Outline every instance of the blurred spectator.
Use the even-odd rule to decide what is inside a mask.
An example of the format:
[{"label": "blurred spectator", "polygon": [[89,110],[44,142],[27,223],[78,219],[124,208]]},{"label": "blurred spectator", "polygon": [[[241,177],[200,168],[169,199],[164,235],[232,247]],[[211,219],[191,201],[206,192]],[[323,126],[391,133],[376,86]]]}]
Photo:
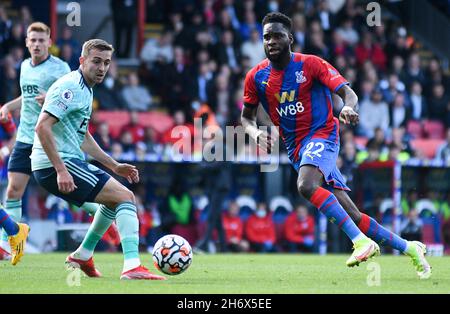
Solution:
[{"label": "blurred spectator", "polygon": [[166,131],[163,135],[161,140],[163,144],[174,144],[182,138],[186,141],[186,144],[191,143],[193,137],[194,131],[194,127],[191,123],[187,123],[186,120],[185,113],[180,110],[174,113],[174,126]]},{"label": "blurred spectator", "polygon": [[382,96],[381,90],[377,87],[372,93],[371,99],[361,102],[360,109],[360,124],[359,124],[362,135],[370,138],[374,136],[375,129],[380,128],[383,132],[387,132],[389,127],[390,116],[389,109],[388,105],[383,101]]},{"label": "blurred spectator", "polygon": [[161,89],[160,94],[162,98],[162,103],[167,106],[171,114],[178,110],[184,110],[189,104],[189,84],[187,84],[191,79],[191,67],[187,63],[184,48],[177,46],[179,47],[174,47],[174,58],[173,62],[163,66],[161,70]]},{"label": "blurred spectator", "polygon": [[420,84],[424,84],[425,82],[425,75],[421,68],[421,63],[419,55],[416,53],[412,53],[409,57],[407,66],[404,72],[401,76],[402,81],[403,81],[408,89],[410,88],[411,84],[415,81],[419,82]]},{"label": "blurred spectator", "polygon": [[118,161],[123,161],[123,150],[122,146],[120,142],[114,142],[111,147],[111,157]]},{"label": "blurred spectator", "polygon": [[411,117],[413,120],[417,120],[419,121],[423,119],[428,117],[428,108],[427,103],[425,98],[422,94],[422,86],[419,82],[415,81],[411,83],[410,97],[410,101],[412,114]]},{"label": "blurred spectator", "polygon": [[26,31],[31,23],[33,23],[34,20],[33,19],[32,14],[29,8],[30,7],[23,5],[25,6],[21,6],[19,12],[19,19],[16,24],[20,24],[22,28],[23,36],[27,35],[26,34]]},{"label": "blurred spectator", "polygon": [[390,104],[389,117],[390,118],[389,125],[392,129],[393,128],[405,127],[407,123],[410,119],[411,115],[410,109],[406,106],[405,101],[405,97],[403,93],[399,93],[394,96],[393,103]]},{"label": "blurred spectator", "polygon": [[379,44],[373,42],[373,35],[367,31],[363,33],[362,41],[356,46],[355,51],[356,59],[359,65],[363,65],[364,61],[368,59],[372,61],[374,65],[378,68],[378,70],[384,71],[386,68],[386,56],[382,48]]},{"label": "blurred spectator", "polygon": [[173,36],[170,30],[165,30],[158,39],[151,38],[146,41],[144,46],[140,54],[141,60],[147,63],[147,68],[151,68],[153,63],[158,62],[166,63],[171,63],[174,57],[174,53],[172,44],[173,42]]},{"label": "blurred spectator", "polygon": [[435,158],[437,160],[439,160],[447,164],[448,165],[450,165],[450,128],[448,128],[446,132],[446,141],[438,147]]},{"label": "blurred spectator", "polygon": [[419,199],[419,195],[417,190],[413,188],[407,191],[406,196],[403,194],[401,201],[401,209],[404,216],[406,217],[410,211],[416,208],[416,204]]},{"label": "blurred spectator", "polygon": [[61,47],[60,53],[60,57],[62,60],[67,62],[69,66],[72,71],[78,69],[79,65],[79,57],[80,55],[75,53],[73,50],[72,46],[69,44],[63,44]]},{"label": "blurred spectator", "polygon": [[238,30],[240,26],[240,24],[239,20],[237,16],[237,12],[236,12],[234,0],[224,0],[222,4],[223,6],[223,10],[226,11],[230,19],[231,23],[232,26],[234,30]]},{"label": "blurred spectator", "polygon": [[12,25],[11,33],[8,37],[3,44],[4,49],[6,53],[10,53],[11,52],[13,48],[17,48],[21,50],[24,56],[28,54],[28,52],[25,46],[25,39],[23,26],[17,23]]},{"label": "blurred spectator", "polygon": [[136,146],[135,141],[134,143],[133,135],[130,130],[125,130],[120,133],[119,142],[122,148],[124,154],[134,154]]},{"label": "blurred spectator", "polygon": [[393,39],[389,41],[386,47],[386,53],[388,58],[392,60],[393,56],[397,55],[401,56],[406,61],[410,53],[410,47],[408,46],[407,37],[407,32],[405,28],[403,27],[399,27],[395,32]]},{"label": "blurred spectator", "polygon": [[227,64],[231,68],[234,73],[237,73],[240,69],[240,52],[235,45],[233,31],[227,30],[222,33],[220,42],[217,46],[216,51],[217,49],[217,59],[219,64]]},{"label": "blurred spectator", "polygon": [[69,45],[71,48],[72,54],[78,58],[80,56],[81,52],[81,46],[79,42],[73,37],[72,27],[66,26],[64,26],[61,33],[60,37],[57,39],[56,44],[59,48],[61,50],[62,50],[64,45]]},{"label": "blurred spectator", "polygon": [[422,241],[422,232],[423,224],[420,218],[416,209],[410,209],[408,216],[402,223],[400,230],[401,230],[401,237],[409,241]]},{"label": "blurred spectator", "polygon": [[136,72],[133,71],[128,74],[128,85],[124,86],[122,90],[122,95],[127,105],[127,109],[134,111],[134,110],[141,111],[147,111],[150,107],[152,103],[152,99],[150,94],[147,88],[140,84],[138,76]]},{"label": "blurred spectator", "polygon": [[19,84],[19,76],[15,67],[15,63],[13,58],[11,55],[7,55],[3,60],[3,68],[1,72],[2,79],[2,83],[0,87],[2,90],[0,94],[2,95],[2,101],[5,102],[14,99],[20,95]]},{"label": "blurred spectator", "polygon": [[163,150],[163,146],[159,141],[157,132],[151,127],[147,127],[146,129],[145,127],[145,133],[143,141],[147,148],[147,153],[151,154],[155,154],[158,156],[162,155]]},{"label": "blurred spectator", "polygon": [[275,246],[276,241],[275,226],[271,216],[265,203],[259,203],[258,207],[255,213],[250,216],[247,221],[245,227],[245,231],[246,237],[250,243],[251,251],[260,252],[274,252],[277,250]]},{"label": "blurred spectator", "polygon": [[247,10],[245,13],[244,21],[240,24],[240,30],[239,32],[243,41],[246,41],[250,39],[252,35],[250,34],[254,31],[258,31],[257,32],[259,36],[258,37],[260,40],[262,37],[262,28],[261,23],[256,21],[256,17],[254,11]]},{"label": "blurred spectator", "polygon": [[398,55],[395,55],[390,61],[390,71],[403,79],[404,75],[404,63],[405,63],[402,57]]},{"label": "blurred spectator", "polygon": [[344,20],[341,27],[337,28],[336,32],[344,41],[346,43],[351,46],[354,46],[359,41],[359,37],[358,33],[353,27],[353,23],[352,19],[348,18],[348,19]]},{"label": "blurred spectator", "polygon": [[10,35],[12,26],[13,24],[10,18],[9,18],[4,6],[0,4],[0,57],[1,59],[5,53],[6,55],[6,48],[4,43],[6,42]]},{"label": "blurred spectator", "polygon": [[313,248],[314,243],[315,231],[315,224],[313,216],[309,215],[307,207],[303,205],[299,205],[287,218],[285,222],[285,236],[287,243],[289,252],[293,253],[298,251],[303,252],[311,252]]},{"label": "blurred spectator", "polygon": [[235,202],[231,202],[228,209],[222,216],[223,225],[225,232],[226,238],[226,242],[228,250],[232,252],[243,252],[248,251],[249,247],[248,241],[243,238],[244,234],[244,223],[240,217],[239,214],[240,209],[238,204]]},{"label": "blurred spectator", "polygon": [[69,223],[73,222],[73,216],[69,208],[69,204],[65,201],[53,195],[49,194],[47,198],[45,203],[45,207],[49,210],[47,217],[47,219],[54,220],[58,224],[62,224]]},{"label": "blurred spectator", "polygon": [[231,87],[229,83],[227,75],[218,75],[215,80],[216,83],[212,92],[210,104],[211,109],[216,113],[216,119],[218,124],[223,128],[227,125],[232,124],[231,117],[236,118],[236,112],[229,112],[235,108],[232,104],[232,100]]},{"label": "blurred spectator", "polygon": [[355,171],[356,167],[356,146],[354,142],[345,142],[341,154],[342,165],[339,168],[342,174],[345,178],[348,186],[351,187],[353,183],[353,175]]},{"label": "blurred spectator", "polygon": [[380,87],[382,90],[384,100],[388,103],[392,103],[393,102],[396,95],[400,93],[405,93],[405,87],[404,83],[400,81],[398,75],[394,73],[390,73],[387,80],[385,79],[380,81]]},{"label": "blurred spectator", "polygon": [[445,94],[444,86],[441,84],[435,84],[432,89],[432,94],[429,103],[428,109],[429,113],[429,117],[431,120],[440,121],[445,125],[447,116],[447,109],[449,98]]},{"label": "blurred spectator", "polygon": [[126,132],[130,132],[132,136],[132,139],[133,143],[136,143],[144,140],[145,132],[145,127],[139,123],[139,116],[138,112],[134,111],[130,111],[130,122],[126,125],[123,126],[120,132],[122,134]]},{"label": "blurred spectator", "polygon": [[295,44],[299,45],[300,46],[302,50],[305,46],[306,30],[306,20],[304,15],[300,13],[295,13],[292,17],[292,31]]},{"label": "blurred spectator", "polygon": [[119,78],[118,68],[116,59],[112,59],[109,70],[107,73],[105,78],[102,83],[98,84],[94,87],[94,97],[98,100],[100,109],[105,110],[115,110],[125,108],[127,106],[121,92],[123,87],[123,85]]},{"label": "blurred spectator", "polygon": [[336,25],[335,16],[330,10],[329,5],[329,1],[325,0],[319,0],[318,2],[316,15],[314,18],[318,19],[320,21],[322,29],[328,34],[330,31],[332,27],[332,25]]},{"label": "blurred spectator", "polygon": [[161,207],[161,215],[163,232],[168,233],[168,232],[178,234],[186,239],[190,243],[195,243],[197,239],[193,206],[193,202],[191,197],[180,180],[176,178],[172,184],[168,194]]},{"label": "blurred spectator", "polygon": [[112,140],[110,136],[109,130],[109,126],[108,122],[105,121],[100,123],[95,132],[93,135],[94,140],[97,142],[100,147],[101,148],[105,151],[110,152],[112,147]]},{"label": "blurred spectator", "polygon": [[111,0],[110,4],[113,17],[113,21],[115,41],[115,45],[114,45],[116,52],[118,58],[128,58],[131,50],[131,45],[133,37],[133,29],[136,22],[137,12],[137,0]]},{"label": "blurred spectator", "polygon": [[257,65],[259,63],[266,58],[265,56],[263,44],[259,33],[257,30],[253,29],[251,32],[250,38],[244,42],[241,48],[241,52],[243,56],[247,56],[250,60],[250,66],[253,67]]},{"label": "blurred spectator", "polygon": [[196,76],[191,80],[192,84],[190,89],[192,98],[196,98],[203,102],[209,103],[208,95],[212,94],[210,93],[213,86],[213,74],[208,63],[204,62],[198,66],[198,72]]}]

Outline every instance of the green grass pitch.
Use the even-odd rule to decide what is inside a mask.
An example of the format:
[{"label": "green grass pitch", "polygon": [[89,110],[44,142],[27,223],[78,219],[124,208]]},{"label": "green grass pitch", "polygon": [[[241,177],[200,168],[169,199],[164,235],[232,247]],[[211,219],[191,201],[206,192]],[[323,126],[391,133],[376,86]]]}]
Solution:
[{"label": "green grass pitch", "polygon": [[[168,281],[119,281],[122,265],[122,254],[105,254],[99,253],[95,255],[96,266],[103,274],[103,278],[77,277],[77,272],[68,272],[64,266],[65,254],[53,254],[25,255],[22,261],[16,266],[12,266],[7,262],[0,262],[0,293],[75,293],[133,293],[164,294],[254,294],[267,293],[271,294],[330,293],[450,293],[450,257],[430,257],[429,261],[433,268],[433,276],[427,280],[419,280],[408,257],[386,255],[373,259],[354,268],[346,268],[345,263],[347,255],[299,255],[277,254],[268,255],[252,254],[234,254],[194,255],[192,266],[183,274],[176,276],[168,276]],[[142,254],[141,259],[151,271],[157,272],[151,262],[151,254]]]}]

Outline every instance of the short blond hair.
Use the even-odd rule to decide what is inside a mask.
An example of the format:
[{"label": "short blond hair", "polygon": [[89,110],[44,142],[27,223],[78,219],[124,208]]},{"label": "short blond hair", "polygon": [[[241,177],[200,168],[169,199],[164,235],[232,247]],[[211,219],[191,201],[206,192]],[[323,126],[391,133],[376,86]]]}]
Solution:
[{"label": "short blond hair", "polygon": [[105,41],[101,39],[92,39],[85,42],[82,47],[82,51],[81,55],[84,57],[87,57],[92,49],[96,49],[102,51],[110,51],[114,52],[114,49],[112,45]]},{"label": "short blond hair", "polygon": [[33,31],[38,32],[45,32],[49,37],[50,35],[50,28],[45,24],[41,22],[34,22],[28,26],[27,31],[27,35],[31,32]]}]

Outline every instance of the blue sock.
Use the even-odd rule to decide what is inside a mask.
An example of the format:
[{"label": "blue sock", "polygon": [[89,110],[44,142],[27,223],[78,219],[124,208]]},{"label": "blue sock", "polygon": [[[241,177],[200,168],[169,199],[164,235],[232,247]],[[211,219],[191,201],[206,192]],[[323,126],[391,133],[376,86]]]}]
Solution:
[{"label": "blue sock", "polygon": [[407,241],[400,237],[394,233],[388,230],[381,225],[375,220],[366,214],[362,214],[361,219],[358,225],[361,231],[369,237],[381,245],[389,246],[402,252],[406,251],[407,245]]},{"label": "blue sock", "polygon": [[328,219],[331,222],[338,225],[347,235],[350,239],[354,242],[360,238],[365,236],[352,220],[350,217],[340,204],[337,199],[332,193],[321,187],[319,187],[314,193],[309,201],[322,212]]},{"label": "blue sock", "polygon": [[0,208],[0,226],[5,230],[9,237],[10,236],[15,235],[18,233],[19,229],[19,227],[17,223],[12,220],[3,208]]}]

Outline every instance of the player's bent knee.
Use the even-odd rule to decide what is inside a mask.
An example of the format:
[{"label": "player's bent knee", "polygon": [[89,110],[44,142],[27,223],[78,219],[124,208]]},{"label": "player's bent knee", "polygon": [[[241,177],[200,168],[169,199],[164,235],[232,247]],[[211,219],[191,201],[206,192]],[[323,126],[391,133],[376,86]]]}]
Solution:
[{"label": "player's bent knee", "polygon": [[130,191],[130,190],[125,187],[120,191],[119,202],[119,203],[128,202],[135,203],[135,198],[134,193]]},{"label": "player's bent knee", "polygon": [[319,189],[319,185],[312,181],[308,180],[299,180],[298,185],[298,190],[300,194],[304,197],[309,200],[312,196],[316,190],[318,187]]},{"label": "player's bent knee", "polygon": [[17,184],[10,184],[7,189],[7,197],[8,199],[15,198],[21,198],[24,190],[24,187]]}]

